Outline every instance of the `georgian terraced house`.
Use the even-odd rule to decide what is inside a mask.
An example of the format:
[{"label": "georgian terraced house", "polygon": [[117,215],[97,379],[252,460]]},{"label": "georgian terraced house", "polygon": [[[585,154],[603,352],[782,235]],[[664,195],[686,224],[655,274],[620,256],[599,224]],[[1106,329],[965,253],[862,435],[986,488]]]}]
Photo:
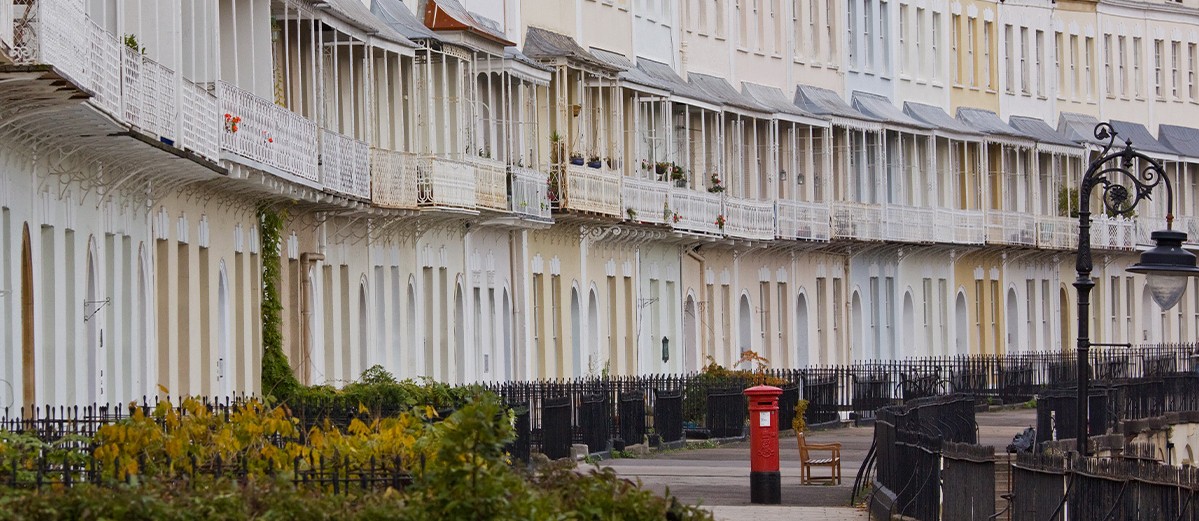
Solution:
[{"label": "georgian terraced house", "polygon": [[[1072,346],[1076,188],[1099,145],[1091,129],[1102,120],[1165,164],[1174,184],[1179,227],[1199,238],[1199,128],[1199,4],[1194,0],[949,0],[0,0],[0,381],[0,404],[112,402],[160,392],[218,394],[259,391],[263,247],[257,210],[265,206],[285,216],[281,245],[284,350],[302,382],[340,384],[377,363],[401,377],[427,376],[449,382],[691,371],[713,359],[727,366],[751,348],[783,367],[920,356],[1064,349]],[[1199,332],[1199,286],[1167,313],[1152,304],[1141,277],[1123,271],[1164,220],[1164,204],[1156,200],[1130,217],[1097,215],[1094,326],[1098,342],[1192,341]]]}]

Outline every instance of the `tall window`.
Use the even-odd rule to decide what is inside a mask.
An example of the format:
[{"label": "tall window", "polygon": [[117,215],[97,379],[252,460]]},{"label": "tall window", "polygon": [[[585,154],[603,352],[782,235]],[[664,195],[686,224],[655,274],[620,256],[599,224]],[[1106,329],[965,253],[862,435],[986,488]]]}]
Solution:
[{"label": "tall window", "polygon": [[791,37],[794,57],[798,60],[802,60],[804,53],[803,44],[806,40],[803,32],[806,27],[801,20],[801,15],[806,7],[807,2],[801,2],[801,0],[793,0],[792,11],[792,33]]},{"label": "tall window", "polygon": [[749,22],[750,18],[749,7],[745,4],[753,0],[738,0],[736,4],[738,28],[738,46],[744,49],[748,48],[750,32]]},{"label": "tall window", "polygon": [[975,28],[976,22],[974,17],[967,17],[965,34],[966,42],[966,47],[965,82],[970,85],[977,85],[976,80],[976,74],[977,64],[975,54]]},{"label": "tall window", "polygon": [[993,89],[991,70],[991,49],[993,34],[993,22],[989,21],[983,21],[983,56],[981,84],[988,89]]},{"label": "tall window", "polygon": [[1013,27],[1009,24],[1005,24],[1004,29],[1004,47],[1005,51],[1004,55],[1005,69],[1005,91],[1009,94],[1014,94],[1016,81],[1015,80],[1015,62],[1014,58],[1015,54],[1014,45]]},{"label": "tall window", "polygon": [[808,23],[809,36],[811,41],[811,56],[813,61],[818,60],[820,55],[820,33],[817,26],[819,17],[819,8],[820,0],[809,0],[808,5],[809,12]]},{"label": "tall window", "polygon": [[961,16],[954,13],[951,17],[951,48],[950,52],[951,66],[951,76],[954,84],[960,84],[961,80],[959,48],[960,46],[960,26]]},{"label": "tall window", "polygon": [[868,70],[873,70],[874,66],[874,46],[871,36],[874,23],[873,8],[873,0],[863,0],[863,17],[862,40],[864,60],[864,67]]},{"label": "tall window", "polygon": [[1064,99],[1065,73],[1062,62],[1063,58],[1064,46],[1063,36],[1061,32],[1055,32],[1055,62],[1054,67],[1058,72],[1057,90],[1059,99]]},{"label": "tall window", "polygon": [[1172,41],[1171,56],[1172,80],[1171,89],[1172,95],[1175,100],[1181,99],[1179,89],[1182,84],[1181,79],[1181,42],[1177,41]]},{"label": "tall window", "polygon": [[913,36],[915,46],[915,76],[921,78],[925,76],[925,58],[922,46],[925,13],[925,9],[917,7],[916,11]]},{"label": "tall window", "polygon": [[[858,69],[857,57],[858,53],[857,44],[857,35],[855,29],[858,23],[857,0],[848,0],[847,33],[847,63],[850,68],[854,69]],[[832,12],[828,12],[830,17]]]},{"label": "tall window", "polygon": [[1078,99],[1080,89],[1079,87],[1078,70],[1078,35],[1070,35],[1069,42],[1069,72],[1070,92]]},{"label": "tall window", "polygon": [[[1187,76],[1188,96],[1191,102],[1199,101],[1199,92],[1197,92],[1196,77],[1197,61],[1199,57],[1197,57],[1197,51],[1195,42],[1188,44],[1188,74]],[[1199,312],[1199,308],[1195,311]]]},{"label": "tall window", "polygon": [[828,62],[832,68],[838,62],[837,55],[836,34],[834,10],[834,0],[825,0],[825,6],[824,16],[825,26],[825,37],[824,41],[827,43],[828,51]]},{"label": "tall window", "polygon": [[1119,92],[1122,97],[1127,97],[1128,93],[1127,86],[1126,64],[1128,59],[1125,35],[1119,35],[1117,39],[1118,68],[1117,73],[1119,87],[1118,88]]},{"label": "tall window", "polygon": [[1020,56],[1021,84],[1021,93],[1026,96],[1031,95],[1031,77],[1029,69],[1029,46],[1028,29],[1025,27],[1020,27]]},{"label": "tall window", "polygon": [[1112,39],[1110,34],[1105,34],[1103,43],[1104,45],[1104,70],[1106,95],[1109,97],[1114,97],[1115,85],[1113,67],[1113,48]]},{"label": "tall window", "polygon": [[899,18],[898,22],[899,26],[899,41],[898,52],[900,57],[899,62],[899,70],[901,74],[908,74],[908,55],[909,51],[908,46],[908,5],[902,3],[899,8]]},{"label": "tall window", "polygon": [[932,75],[934,79],[939,79],[941,70],[940,65],[940,55],[938,51],[939,47],[940,23],[940,13],[933,12],[931,20],[931,43],[930,54],[932,57]]},{"label": "tall window", "polygon": [[1095,54],[1093,37],[1085,37],[1084,42],[1084,63],[1085,67],[1084,74],[1084,80],[1087,100],[1093,99],[1095,91],[1095,67],[1094,60]]},{"label": "tall window", "polygon": [[1164,97],[1165,92],[1164,89],[1164,41],[1160,39],[1154,39],[1154,93],[1159,99]]},{"label": "tall window", "polygon": [[1036,62],[1035,67],[1037,78],[1037,96],[1043,96],[1046,90],[1045,83],[1046,72],[1044,66],[1045,58],[1044,31],[1037,30],[1035,34],[1035,50],[1034,54]]},{"label": "tall window", "polygon": [[726,15],[725,0],[715,0],[715,24],[716,24],[714,32],[718,38],[722,38],[726,37]]},{"label": "tall window", "polygon": [[1138,37],[1133,37],[1133,46],[1132,50],[1133,58],[1133,63],[1132,78],[1134,95],[1139,99],[1143,94],[1143,81],[1141,75],[1143,52],[1142,38]]},{"label": "tall window", "polygon": [[880,26],[878,32],[878,37],[879,43],[878,48],[881,55],[881,74],[888,75],[892,74],[892,64],[890,59],[891,53],[886,38],[890,29],[890,14],[889,3],[881,0],[879,8]]}]

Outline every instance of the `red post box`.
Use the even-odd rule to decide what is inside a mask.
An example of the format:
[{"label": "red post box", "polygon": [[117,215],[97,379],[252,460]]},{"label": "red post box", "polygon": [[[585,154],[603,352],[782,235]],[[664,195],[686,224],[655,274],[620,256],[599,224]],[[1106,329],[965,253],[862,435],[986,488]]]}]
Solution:
[{"label": "red post box", "polygon": [[779,468],[778,417],[778,398],[782,391],[775,386],[760,385],[745,390],[749,405],[751,475],[750,473],[751,502],[757,504],[779,504],[781,500],[781,481]]}]

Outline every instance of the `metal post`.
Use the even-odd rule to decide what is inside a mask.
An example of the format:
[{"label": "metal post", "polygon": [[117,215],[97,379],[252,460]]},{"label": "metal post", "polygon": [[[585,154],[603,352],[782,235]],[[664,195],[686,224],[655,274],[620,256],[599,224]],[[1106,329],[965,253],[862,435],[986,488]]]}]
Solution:
[{"label": "metal post", "polygon": [[1089,403],[1088,398],[1089,376],[1089,299],[1094,283],[1091,277],[1092,265],[1090,242],[1090,226],[1089,195],[1091,186],[1089,179],[1084,181],[1080,191],[1079,232],[1079,243],[1076,264],[1077,278],[1073,284],[1078,294],[1077,310],[1078,330],[1077,344],[1078,370],[1078,395],[1076,407],[1077,415],[1077,447],[1080,454],[1084,456],[1088,455],[1088,442],[1087,423]]}]

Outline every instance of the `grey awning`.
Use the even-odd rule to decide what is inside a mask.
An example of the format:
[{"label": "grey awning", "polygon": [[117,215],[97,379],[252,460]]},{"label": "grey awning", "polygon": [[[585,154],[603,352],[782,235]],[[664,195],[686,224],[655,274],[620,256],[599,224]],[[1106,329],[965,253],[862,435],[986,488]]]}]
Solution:
[{"label": "grey awning", "polygon": [[967,136],[982,136],[979,132],[950,116],[939,107],[922,103],[910,102],[904,102],[904,113],[919,121],[931,125],[939,130]]},{"label": "grey awning", "polygon": [[751,98],[744,96],[722,78],[698,73],[690,73],[688,81],[698,89],[703,91],[711,97],[720,100],[722,104],[731,107],[760,113],[769,114],[773,112],[770,108],[757,102]]},{"label": "grey awning", "polygon": [[590,51],[597,59],[606,63],[612,67],[622,71],[618,75],[618,79],[634,84],[657,90],[670,91],[670,86],[650,76],[643,71],[639,69],[627,58],[621,54],[592,47]]},{"label": "grey awning", "polygon": [[776,88],[747,82],[742,82],[743,95],[751,98],[774,113],[783,114],[813,119],[821,119],[815,115],[803,110],[792,102],[780,89]]},{"label": "grey awning", "polygon": [[1079,143],[1106,144],[1094,137],[1094,130],[1099,121],[1094,117],[1086,114],[1063,112],[1059,118],[1058,130],[1072,140]]},{"label": "grey awning", "polygon": [[1131,140],[1133,145],[1134,149],[1149,153],[1169,155],[1177,155],[1176,151],[1158,141],[1148,130],[1146,127],[1139,123],[1114,120],[1110,123],[1117,133],[1117,145],[1124,143],[1127,140]]},{"label": "grey awning", "polygon": [[825,116],[837,118],[844,118],[873,123],[879,123],[878,119],[865,115],[849,106],[840,96],[831,90],[808,85],[798,85],[796,91],[795,104],[810,113],[820,116]]},{"label": "grey awning", "polygon": [[619,70],[598,59],[589,52],[578,45],[572,37],[537,27],[529,27],[526,34],[523,51],[527,56],[536,60],[543,60],[564,59],[614,72]]},{"label": "grey awning", "polygon": [[407,47],[416,48],[416,44],[400,32],[376,16],[360,0],[327,0],[329,7],[341,18],[345,21],[363,28],[374,36],[395,42]]},{"label": "grey awning", "polygon": [[391,28],[407,38],[411,39],[438,40],[435,34],[421,23],[406,6],[401,0],[372,0],[370,11],[380,20]]},{"label": "grey awning", "polygon": [[1077,148],[1079,144],[1050,126],[1044,121],[1038,118],[1021,116],[1011,116],[1009,119],[1009,125],[1039,143],[1058,145]]},{"label": "grey awning", "polygon": [[970,108],[958,108],[957,118],[971,128],[986,135],[1020,139],[1028,139],[1028,137],[1002,121],[997,114],[989,110]]},{"label": "grey awning", "polygon": [[887,124],[907,127],[922,131],[934,130],[934,126],[916,120],[905,114],[896,107],[885,97],[870,93],[855,91],[852,95],[853,107],[863,114],[882,121]]},{"label": "grey awning", "polygon": [[638,57],[637,66],[640,70],[652,78],[669,87],[672,94],[711,105],[721,105],[721,100],[712,97],[688,82],[683,81],[668,64]]},{"label": "grey awning", "polygon": [[1159,140],[1182,156],[1199,159],[1199,129],[1181,126],[1163,124],[1159,126]]}]

